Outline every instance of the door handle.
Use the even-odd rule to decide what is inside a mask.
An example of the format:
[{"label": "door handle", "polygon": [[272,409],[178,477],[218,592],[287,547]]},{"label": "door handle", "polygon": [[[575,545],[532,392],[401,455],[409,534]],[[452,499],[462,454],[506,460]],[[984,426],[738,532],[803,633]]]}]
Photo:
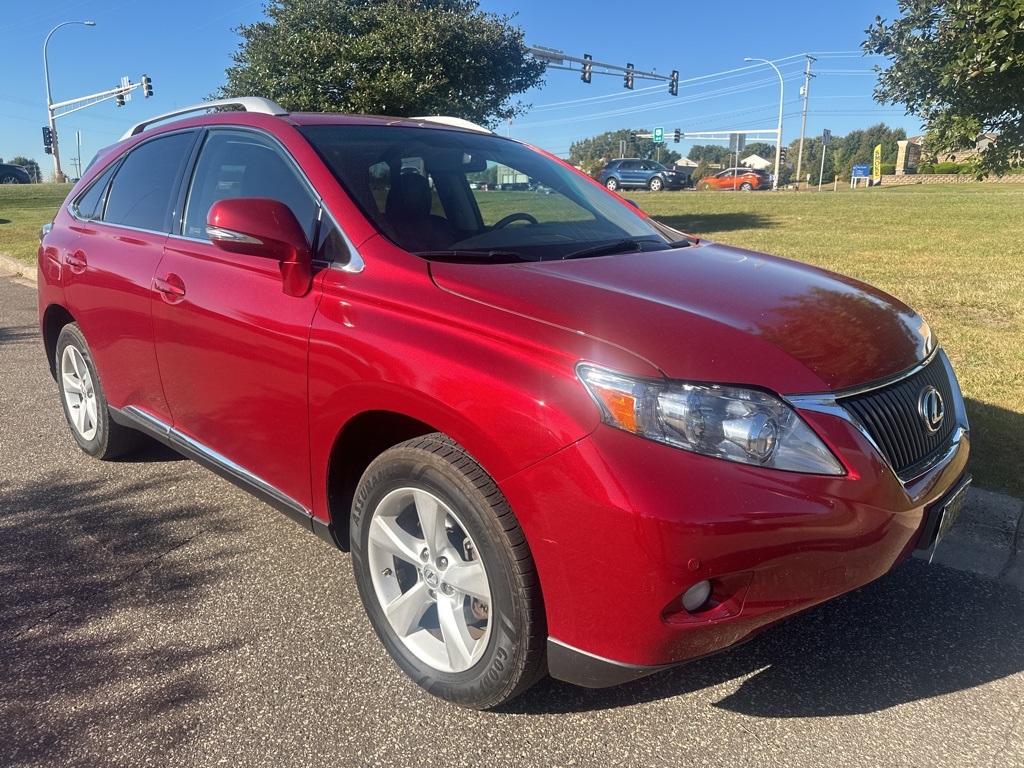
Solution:
[{"label": "door handle", "polygon": [[69,253],[65,256],[65,262],[71,269],[74,273],[81,273],[88,267],[85,253],[81,250],[76,250],[75,252]]},{"label": "door handle", "polygon": [[154,289],[161,294],[164,299],[170,303],[176,303],[182,299],[186,294],[185,286],[180,277],[175,274],[171,273],[162,278],[154,278],[153,285]]}]

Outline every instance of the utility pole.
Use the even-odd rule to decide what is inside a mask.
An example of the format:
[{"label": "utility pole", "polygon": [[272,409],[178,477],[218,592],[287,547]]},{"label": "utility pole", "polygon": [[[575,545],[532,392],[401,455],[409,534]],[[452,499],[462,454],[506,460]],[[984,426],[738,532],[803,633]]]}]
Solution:
[{"label": "utility pole", "polygon": [[802,177],[801,174],[803,150],[809,94],[809,84],[812,77],[811,68],[812,62],[816,61],[816,58],[808,54],[806,55],[807,63],[805,74],[805,84],[802,89],[803,93],[803,111],[797,165],[796,177],[798,188]]}]

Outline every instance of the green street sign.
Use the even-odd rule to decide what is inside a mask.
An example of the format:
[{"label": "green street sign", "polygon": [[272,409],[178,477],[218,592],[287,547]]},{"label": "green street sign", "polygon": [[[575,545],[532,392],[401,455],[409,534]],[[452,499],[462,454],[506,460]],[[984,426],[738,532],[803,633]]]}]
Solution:
[{"label": "green street sign", "polygon": [[653,134],[653,139],[654,143],[664,143],[664,131],[663,127],[655,127]]}]

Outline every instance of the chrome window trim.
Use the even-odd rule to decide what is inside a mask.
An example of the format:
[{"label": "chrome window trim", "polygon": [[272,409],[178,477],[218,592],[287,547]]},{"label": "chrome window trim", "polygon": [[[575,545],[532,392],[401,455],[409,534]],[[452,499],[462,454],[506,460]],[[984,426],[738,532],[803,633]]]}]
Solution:
[{"label": "chrome window trim", "polygon": [[[903,373],[865,386],[845,389],[830,393],[783,395],[783,399],[796,409],[822,413],[841,419],[851,424],[875,450],[888,468],[904,484],[910,483],[951,459],[969,439],[970,433],[964,401],[949,359],[941,348],[937,346],[924,361]],[[850,396],[865,394],[891,386],[915,375],[936,359],[943,366],[950,381],[958,385],[953,387],[954,411],[957,425],[950,437],[947,450],[936,455],[924,465],[916,467],[913,475],[902,475],[896,471],[892,464],[865,426],[855,416],[840,405],[838,400]]]}]

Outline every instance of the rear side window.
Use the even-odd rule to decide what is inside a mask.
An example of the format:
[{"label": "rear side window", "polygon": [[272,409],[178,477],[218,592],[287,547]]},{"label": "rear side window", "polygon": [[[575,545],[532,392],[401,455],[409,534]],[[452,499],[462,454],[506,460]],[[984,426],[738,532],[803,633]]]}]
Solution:
[{"label": "rear side window", "polygon": [[89,187],[87,191],[72,204],[73,211],[78,218],[89,220],[102,219],[108,184],[117,164],[115,162]]},{"label": "rear side window", "polygon": [[106,207],[102,217],[104,222],[153,231],[166,232],[171,200],[176,188],[177,179],[194,136],[190,132],[160,137],[145,143],[130,152],[115,175],[107,197]]}]

